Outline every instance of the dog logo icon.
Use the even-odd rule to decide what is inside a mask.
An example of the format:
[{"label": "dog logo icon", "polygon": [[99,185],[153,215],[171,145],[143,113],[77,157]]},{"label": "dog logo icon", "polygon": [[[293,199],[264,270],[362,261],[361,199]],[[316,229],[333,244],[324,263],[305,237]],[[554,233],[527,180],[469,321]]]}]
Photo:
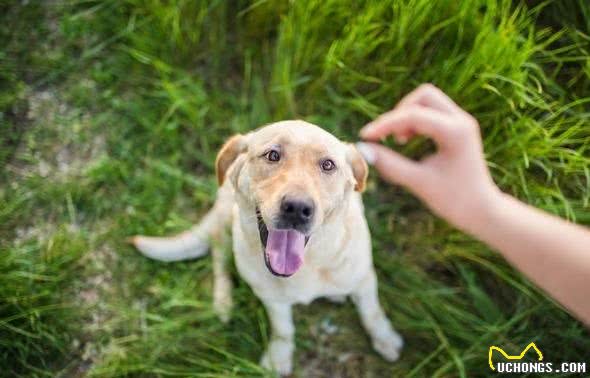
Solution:
[{"label": "dog logo icon", "polygon": [[502,348],[495,346],[490,346],[489,351],[489,365],[492,371],[496,370],[494,366],[492,361],[493,351],[495,350],[501,353],[506,359],[511,360],[520,360],[526,355],[527,351],[531,348],[535,350],[538,356],[538,360],[541,361],[543,360],[543,355],[541,351],[537,347],[533,341],[527,345],[519,355],[508,355]]}]

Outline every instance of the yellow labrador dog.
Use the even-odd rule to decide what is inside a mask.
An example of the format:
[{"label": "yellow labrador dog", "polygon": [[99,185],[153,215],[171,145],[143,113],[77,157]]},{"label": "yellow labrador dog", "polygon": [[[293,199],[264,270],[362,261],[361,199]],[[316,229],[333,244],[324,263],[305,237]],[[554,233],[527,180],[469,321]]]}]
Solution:
[{"label": "yellow labrador dog", "polygon": [[227,257],[221,247],[225,228],[232,224],[234,257],[239,273],[265,305],[272,328],[271,340],[261,360],[263,366],[285,375],[292,371],[294,325],[292,318],[292,305],[299,303],[307,304],[319,297],[341,300],[350,295],[371,338],[373,346],[386,360],[397,360],[404,341],[386,318],[378,300],[376,275],[373,267],[369,229],[366,222],[360,193],[364,190],[368,169],[362,157],[353,145],[342,142],[329,133],[314,125],[301,121],[284,121],[268,125],[244,135],[232,136],[221,149],[216,160],[217,175],[220,187],[215,205],[199,224],[188,231],[173,238],[133,237],[133,243],[145,256],[164,261],[173,261],[199,257],[205,254],[211,244],[214,273],[214,308],[223,321],[228,321],[231,307],[231,282],[225,267]]}]

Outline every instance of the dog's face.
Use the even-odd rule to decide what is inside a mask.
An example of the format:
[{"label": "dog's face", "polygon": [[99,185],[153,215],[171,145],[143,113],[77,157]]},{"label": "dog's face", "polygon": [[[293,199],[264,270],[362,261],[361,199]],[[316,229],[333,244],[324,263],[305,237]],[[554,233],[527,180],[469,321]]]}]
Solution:
[{"label": "dog's face", "polygon": [[295,273],[302,264],[305,245],[314,232],[337,210],[347,205],[348,195],[354,190],[363,191],[368,169],[359,153],[352,145],[344,143],[319,127],[302,121],[283,121],[263,127],[246,135],[233,136],[222,148],[216,162],[217,173],[220,185],[226,178],[230,180],[235,190],[255,207],[266,265],[274,275],[289,276]]}]

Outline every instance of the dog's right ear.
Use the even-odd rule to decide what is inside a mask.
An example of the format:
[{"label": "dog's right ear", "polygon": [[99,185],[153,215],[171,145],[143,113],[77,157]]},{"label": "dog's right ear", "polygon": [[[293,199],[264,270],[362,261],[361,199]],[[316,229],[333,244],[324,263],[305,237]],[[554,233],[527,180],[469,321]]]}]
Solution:
[{"label": "dog's right ear", "polygon": [[236,134],[226,141],[220,150],[217,156],[215,165],[216,167],[216,173],[219,186],[222,186],[230,167],[240,154],[246,152],[247,147],[244,135]]},{"label": "dog's right ear", "polygon": [[368,174],[368,167],[367,163],[355,145],[351,144],[348,144],[349,148],[347,156],[347,159],[351,167],[354,178],[354,190],[358,192],[363,192],[366,186]]}]

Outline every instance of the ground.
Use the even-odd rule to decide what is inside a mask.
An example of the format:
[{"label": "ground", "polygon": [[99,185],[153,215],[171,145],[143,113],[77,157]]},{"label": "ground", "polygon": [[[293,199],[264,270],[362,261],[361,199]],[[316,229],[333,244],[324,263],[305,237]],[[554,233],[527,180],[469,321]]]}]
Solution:
[{"label": "ground", "polygon": [[[269,339],[269,324],[259,301],[233,269],[235,311],[230,324],[222,324],[214,315],[211,296],[212,274],[210,257],[170,265],[145,259],[124,242],[132,234],[166,235],[188,228],[213,204],[216,188],[213,166],[216,151],[227,137],[276,120],[300,118],[320,125],[344,140],[355,141],[361,126],[388,108],[419,83],[433,81],[480,121],[489,166],[499,187],[523,200],[575,222],[590,225],[590,96],[590,8],[586,1],[514,2],[496,0],[304,1],[77,1],[60,2],[0,2],[0,371],[2,376],[200,376],[269,376],[256,364]],[[296,308],[296,377],[488,377],[488,347],[496,345],[515,355],[533,340],[549,361],[590,361],[590,338],[586,329],[493,252],[434,216],[402,188],[386,185],[372,172],[364,197],[384,309],[407,342],[399,362],[389,364],[373,352],[352,305],[320,301]],[[416,158],[433,149],[429,141],[417,140],[402,148],[391,141],[385,142]]]}]

